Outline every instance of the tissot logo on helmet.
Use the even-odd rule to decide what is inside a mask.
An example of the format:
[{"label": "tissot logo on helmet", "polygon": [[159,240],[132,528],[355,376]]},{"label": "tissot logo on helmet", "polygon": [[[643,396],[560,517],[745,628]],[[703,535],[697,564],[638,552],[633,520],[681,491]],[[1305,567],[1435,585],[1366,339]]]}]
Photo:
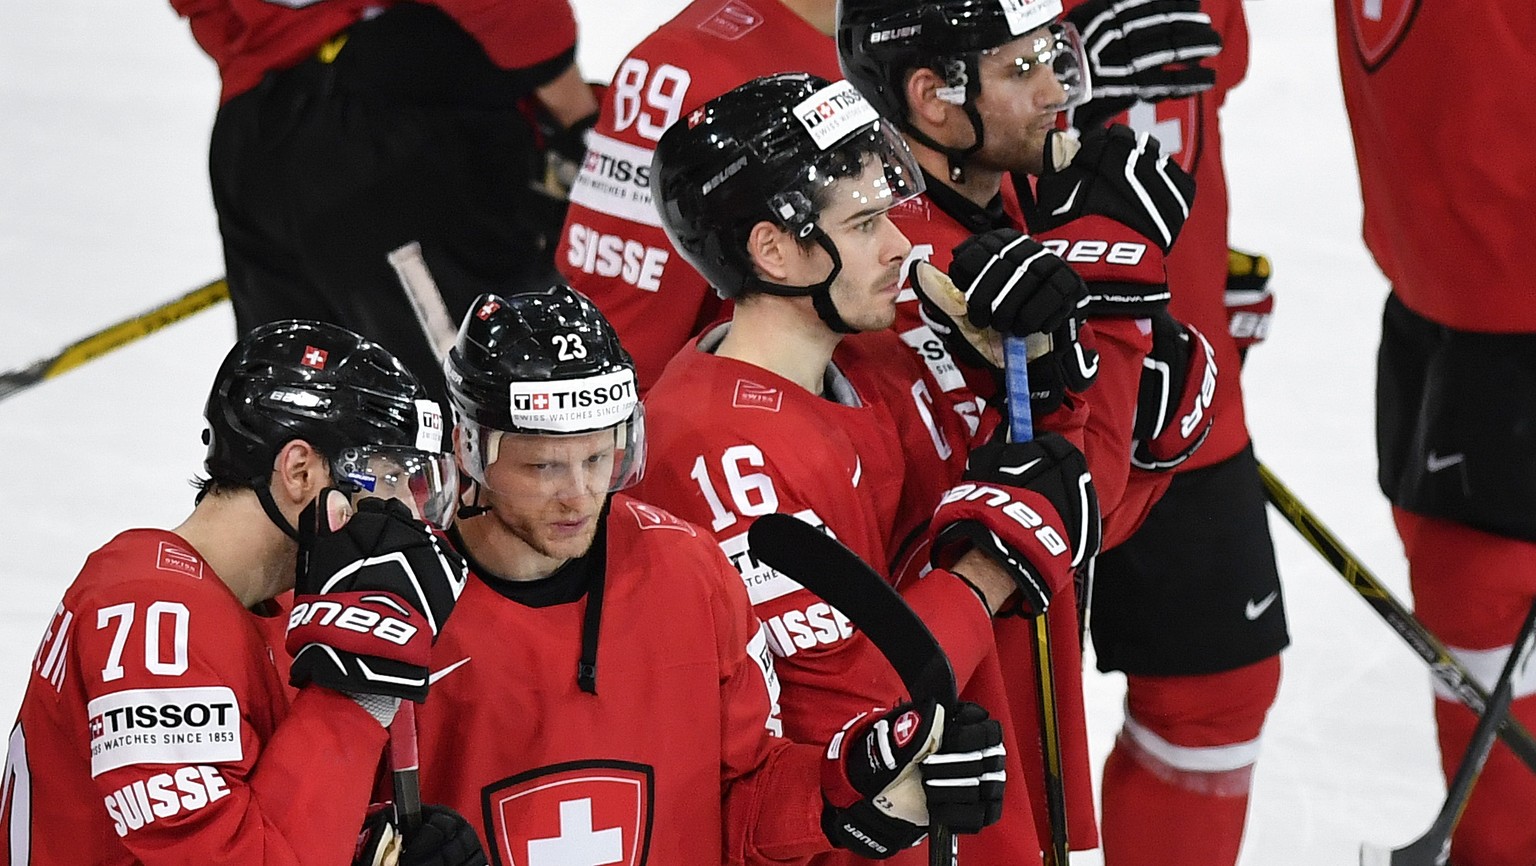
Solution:
[{"label": "tissot logo on helmet", "polygon": [[559,433],[593,430],[619,424],[629,418],[638,401],[634,375],[629,369],[576,380],[541,382],[515,382],[509,384],[509,395],[514,423],[521,428]]},{"label": "tissot logo on helmet", "polygon": [[878,114],[847,81],[839,81],[819,90],[808,98],[794,106],[793,113],[810,135],[818,148],[826,150],[856,129],[879,120]]}]

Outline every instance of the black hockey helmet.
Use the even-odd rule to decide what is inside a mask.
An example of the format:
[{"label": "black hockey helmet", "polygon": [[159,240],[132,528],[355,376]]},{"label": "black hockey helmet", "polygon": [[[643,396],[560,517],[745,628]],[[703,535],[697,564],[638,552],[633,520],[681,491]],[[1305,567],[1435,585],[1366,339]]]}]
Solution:
[{"label": "black hockey helmet", "polygon": [[616,452],[609,490],[621,489],[639,480],[644,466],[643,414],[632,358],[621,346],[615,330],[590,300],[565,284],[556,284],[546,289],[507,296],[483,294],[471,306],[443,367],[458,438],[458,456],[466,473],[485,486],[487,467],[496,462],[502,434],[571,435],[614,429]]},{"label": "black hockey helmet", "polygon": [[[334,483],[348,494],[402,499],[419,517],[438,526],[447,526],[457,494],[457,475],[451,459],[442,452],[442,413],[417,380],[388,350],[344,328],[316,321],[286,320],[257,326],[237,342],[220,366],[205,407],[206,471],[212,481],[253,487],[270,514],[276,509],[270,502],[269,482],[277,453],[291,440],[302,439],[331,461]],[[286,532],[292,528],[273,517]]]},{"label": "black hockey helmet", "polygon": [[[652,164],[652,186],[663,226],[676,249],[709,280],[721,297],[733,299],[752,292],[812,297],[822,317],[833,329],[847,331],[831,307],[828,290],[841,267],[840,254],[817,223],[832,183],[862,176],[870,157],[880,160],[884,172],[866,196],[893,206],[923,192],[922,176],[903,140],[846,81],[834,83],[806,73],[786,73],[752,80],[710,101],[670,126],[658,142]],[[820,244],[833,257],[833,273],[815,286],[784,286],[763,281],[756,273],[746,246],[752,227],[767,220],[802,238]]]},{"label": "black hockey helmet", "polygon": [[[979,56],[1038,28],[1048,27],[1055,40],[1046,57],[1067,95],[1063,109],[1088,101],[1090,87],[1087,62],[1074,26],[1060,21],[1062,0],[838,0],[836,38],[842,73],[879,111],[928,146],[948,156],[955,177],[967,158],[984,145],[984,126],[974,104],[980,90]],[[905,93],[908,74],[919,67],[932,69],[943,77],[946,85],[939,97],[966,110],[975,134],[974,144],[961,150],[940,145],[912,128]]]}]

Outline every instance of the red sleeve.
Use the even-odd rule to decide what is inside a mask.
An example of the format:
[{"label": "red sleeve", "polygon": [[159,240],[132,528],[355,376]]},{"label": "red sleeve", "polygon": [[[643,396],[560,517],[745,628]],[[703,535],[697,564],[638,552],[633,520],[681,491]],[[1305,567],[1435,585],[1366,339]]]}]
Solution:
[{"label": "red sleeve", "polygon": [[224,587],[188,586],[187,581],[141,580],[112,583],[83,599],[75,614],[75,636],[70,649],[84,699],[82,727],[90,729],[90,772],[96,802],[104,804],[107,821],[129,851],[145,863],[301,864],[349,862],[387,733],[349,697],[319,688],[306,689],[290,708],[258,630],[233,598],[214,598]]}]

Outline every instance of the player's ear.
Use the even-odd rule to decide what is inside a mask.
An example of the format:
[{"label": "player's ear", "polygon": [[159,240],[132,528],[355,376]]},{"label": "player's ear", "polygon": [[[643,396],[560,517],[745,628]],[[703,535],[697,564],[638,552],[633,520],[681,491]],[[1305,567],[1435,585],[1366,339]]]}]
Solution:
[{"label": "player's ear", "polygon": [[747,241],[747,251],[759,275],[769,282],[782,283],[789,280],[794,261],[800,252],[794,238],[783,228],[765,220],[759,222],[750,230]]},{"label": "player's ear", "polygon": [[935,70],[927,68],[916,68],[907,77],[905,93],[909,116],[913,124],[926,131],[942,129],[952,114],[955,106],[939,98],[939,89],[945,86],[944,80]]},{"label": "player's ear", "polygon": [[275,457],[272,484],[274,499],[285,513],[292,509],[295,513],[318,495],[320,491],[331,484],[331,468],[328,461],[306,441],[296,438],[285,444]]}]

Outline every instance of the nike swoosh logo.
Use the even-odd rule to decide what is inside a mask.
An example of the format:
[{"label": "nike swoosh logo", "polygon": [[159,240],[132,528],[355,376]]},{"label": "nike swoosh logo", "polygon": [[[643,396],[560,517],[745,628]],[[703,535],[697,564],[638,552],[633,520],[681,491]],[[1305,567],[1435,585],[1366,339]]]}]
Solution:
[{"label": "nike swoosh logo", "polygon": [[1278,590],[1271,592],[1268,596],[1257,602],[1250,600],[1246,603],[1245,610],[1245,615],[1248,620],[1253,621],[1260,617],[1278,598]]},{"label": "nike swoosh logo", "polygon": [[1074,203],[1083,181],[1078,181],[1069,195],[1064,204],[1052,212],[1052,215],[1060,215],[1069,211],[1072,207]]},{"label": "nike swoosh logo", "polygon": [[1465,455],[1461,452],[1441,457],[1432,451],[1427,455],[1426,466],[1429,473],[1436,473],[1464,461]]},{"label": "nike swoosh logo", "polygon": [[447,675],[470,661],[470,657],[466,657],[458,661],[439,670],[433,672],[429,675],[428,682],[429,685],[434,684]]},{"label": "nike swoosh logo", "polygon": [[1022,475],[1041,462],[1042,458],[1038,458],[1020,466],[1012,467],[1002,466],[998,467],[999,471],[1009,474],[1016,475]]}]

